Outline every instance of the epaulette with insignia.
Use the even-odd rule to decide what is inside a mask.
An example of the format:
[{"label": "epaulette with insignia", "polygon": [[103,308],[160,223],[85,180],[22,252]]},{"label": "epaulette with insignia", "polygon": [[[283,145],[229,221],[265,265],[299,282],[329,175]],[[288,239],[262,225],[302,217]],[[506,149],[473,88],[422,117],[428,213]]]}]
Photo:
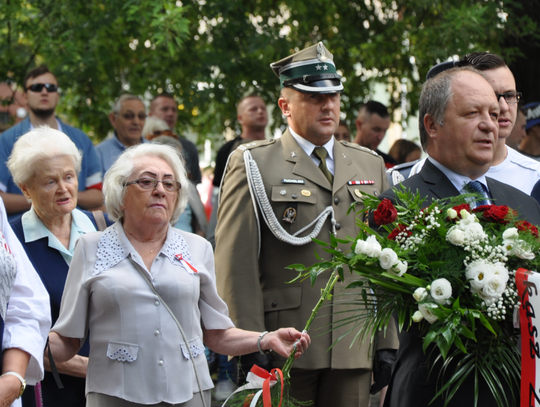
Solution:
[{"label": "epaulette with insignia", "polygon": [[241,151],[250,150],[254,148],[269,145],[274,143],[276,141],[273,139],[269,139],[267,140],[258,140],[246,143],[244,143],[238,146],[237,149]]},{"label": "epaulette with insignia", "polygon": [[341,140],[343,141],[340,141],[344,146],[351,147],[371,154],[375,156],[379,156],[379,154],[375,151],[365,147],[359,145],[355,143],[345,141]]}]

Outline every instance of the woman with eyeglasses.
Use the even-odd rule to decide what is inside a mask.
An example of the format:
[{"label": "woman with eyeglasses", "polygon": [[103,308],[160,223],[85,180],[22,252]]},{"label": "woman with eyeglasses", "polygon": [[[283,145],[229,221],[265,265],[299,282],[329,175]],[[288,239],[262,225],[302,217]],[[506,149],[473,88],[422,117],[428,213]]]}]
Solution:
[{"label": "woman with eyeglasses", "polygon": [[[49,294],[52,319],[53,324],[58,317],[63,289],[77,240],[84,234],[97,231],[98,227],[93,213],[77,209],[78,175],[81,169],[82,156],[74,143],[62,132],[46,127],[39,127],[20,137],[15,144],[7,164],[15,182],[32,205],[30,210],[11,222],[12,227]],[[85,379],[89,348],[85,341],[77,355],[64,363],[57,365],[64,389],[58,388],[51,371],[47,355],[45,355],[45,377],[39,387],[28,389],[23,396],[23,407],[32,407],[36,405],[36,395],[42,406],[51,406],[68,405],[74,407],[85,407]],[[106,221],[102,214],[94,214],[102,220]]]},{"label": "woman with eyeglasses", "polygon": [[202,237],[172,228],[186,204],[187,198],[183,188],[188,182],[181,160],[173,147],[143,143],[125,151],[107,173],[104,183],[105,202],[109,216],[117,222],[103,232],[84,235],[79,241],[67,280],[59,318],[50,334],[50,347],[55,359],[62,361],[69,360],[77,351],[86,336],[90,338],[90,353],[87,378],[87,407],[141,406],[210,406],[210,390],[213,386],[204,353],[204,344],[219,353],[234,355],[273,350],[287,357],[297,342],[299,355],[309,346],[309,336],[289,327],[273,332],[250,332],[235,328],[228,316],[227,306],[217,295],[212,248]]}]

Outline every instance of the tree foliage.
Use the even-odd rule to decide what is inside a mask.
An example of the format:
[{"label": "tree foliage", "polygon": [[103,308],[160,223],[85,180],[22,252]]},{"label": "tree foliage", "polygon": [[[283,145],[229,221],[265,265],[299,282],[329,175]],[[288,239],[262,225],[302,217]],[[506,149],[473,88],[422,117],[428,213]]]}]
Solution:
[{"label": "tree foliage", "polygon": [[[179,131],[193,129],[201,142],[206,138],[221,140],[226,127],[238,131],[235,106],[240,98],[249,93],[259,93],[270,104],[275,105],[279,92],[279,82],[269,67],[270,63],[321,40],[333,54],[337,66],[344,78],[345,91],[342,98],[342,111],[351,123],[360,104],[370,97],[375,82],[388,84],[392,109],[401,108],[403,118],[415,112],[421,83],[431,66],[450,57],[480,50],[496,51],[511,61],[520,53],[516,46],[502,45],[506,36],[530,38],[534,42],[538,42],[537,23],[525,13],[506,14],[508,9],[516,10],[516,0],[503,1],[487,0],[313,0],[309,2],[297,0],[186,0],[182,1],[158,0],[5,0],[0,5],[0,80],[21,83],[27,69],[45,62],[58,77],[62,91],[61,113],[72,123],[82,128],[99,139],[105,136],[110,127],[106,114],[119,94],[127,91],[146,97],[165,91],[173,93],[179,102]],[[278,109],[274,109],[274,128],[285,127]]]}]

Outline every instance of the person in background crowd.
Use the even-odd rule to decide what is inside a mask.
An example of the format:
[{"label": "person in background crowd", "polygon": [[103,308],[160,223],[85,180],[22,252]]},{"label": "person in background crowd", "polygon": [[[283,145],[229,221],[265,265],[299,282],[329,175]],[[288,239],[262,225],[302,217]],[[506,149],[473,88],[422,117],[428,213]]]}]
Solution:
[{"label": "person in background crowd", "polygon": [[420,159],[421,155],[421,148],[415,143],[411,141],[404,139],[400,139],[395,141],[389,151],[389,155],[393,157],[398,164],[408,163]]},{"label": "person in background crowd", "polygon": [[526,136],[522,141],[520,148],[521,153],[535,160],[540,161],[540,102],[532,102],[523,107],[526,117]]},{"label": "person in background crowd", "polygon": [[[78,174],[81,168],[82,157],[75,144],[63,133],[47,127],[37,127],[19,138],[15,144],[7,164],[15,182],[32,205],[29,211],[10,222],[12,227],[49,294],[52,320],[53,324],[58,319],[62,294],[76,242],[81,235],[99,230],[93,213],[76,209],[77,201]],[[45,377],[41,384],[41,396],[44,407],[52,407],[64,405],[72,407],[85,407],[85,382],[88,351],[88,345],[86,341],[78,354],[68,362],[57,365],[64,388],[59,390],[51,372],[48,358],[45,354]],[[23,407],[32,407],[36,405],[34,390],[40,390],[32,388],[27,390],[23,396]]]},{"label": "person in background crowd", "polygon": [[518,113],[515,124],[510,135],[506,139],[506,145],[511,148],[521,152],[519,148],[521,141],[527,136],[526,129],[526,117],[523,108],[518,107]]},{"label": "person in background crowd", "polygon": [[[540,163],[520,153],[505,144],[506,139],[510,134],[516,121],[518,103],[521,97],[521,93],[516,91],[515,81],[512,73],[503,59],[499,55],[486,52],[477,52],[465,56],[457,61],[451,61],[436,65],[427,74],[428,79],[440,72],[455,66],[471,66],[483,72],[488,79],[497,97],[500,107],[500,113],[498,121],[499,128],[497,142],[492,162],[487,175],[492,178],[512,186],[530,195],[534,186],[540,179]],[[417,174],[425,160],[420,162],[411,170],[411,175]]]},{"label": "person in background crowd", "polygon": [[[383,160],[376,153],[352,143],[335,142],[334,135],[339,123],[340,111],[340,93],[343,89],[332,55],[321,42],[270,65],[280,80],[282,89],[278,104],[288,123],[288,128],[280,139],[255,141],[240,146],[231,154],[221,188],[216,239],[217,287],[230,309],[232,319],[240,328],[254,330],[272,330],[283,324],[304,327],[330,275],[318,277],[313,288],[309,280],[288,284],[297,274],[286,268],[293,263],[310,264],[316,263],[314,236],[328,243],[331,231],[339,238],[356,235],[358,230],[353,217],[347,217],[347,211],[353,202],[361,200],[362,192],[376,195],[388,187]],[[376,360],[389,369],[397,344],[396,332],[381,333],[376,348],[367,342],[350,350],[350,340],[337,341],[347,328],[328,330],[330,323],[339,323],[342,307],[337,301],[315,319],[311,328],[317,335],[308,351],[291,370],[291,397],[303,402],[312,401],[314,406],[368,407],[373,364],[372,351]],[[286,360],[276,355],[252,354],[248,360],[239,359],[247,372],[254,362],[281,368]],[[251,194],[250,179],[263,187]],[[267,205],[256,206],[260,199],[271,199]],[[334,215],[321,217],[330,205]],[[315,220],[320,221],[315,233],[310,225]],[[262,179],[255,182],[255,165]],[[330,254],[320,251],[319,256],[330,258]],[[339,295],[344,288],[336,288],[334,294]],[[344,286],[353,280],[346,275]],[[308,231],[296,234],[307,227]],[[246,169],[246,159],[251,164]]]},{"label": "person in background crowd", "polygon": [[357,133],[354,142],[362,146],[370,149],[374,151],[379,155],[383,157],[386,168],[390,168],[396,164],[395,160],[391,156],[380,151],[378,147],[385,136],[391,122],[387,107],[376,101],[369,101],[360,107],[356,121]]},{"label": "person in background crowd", "polygon": [[0,378],[0,406],[21,407],[21,397],[24,393],[27,384],[34,385],[43,378],[43,350],[45,346],[48,331],[51,325],[51,320],[48,294],[19,241],[8,223],[4,205],[0,197],[0,272],[2,276],[0,294],[0,341],[1,347],[0,370],[2,374]]},{"label": "person in background crowd", "polygon": [[61,362],[71,359],[79,349],[83,339],[89,334],[90,348],[86,389],[88,407],[168,406],[189,407],[209,406],[212,381],[208,372],[203,343],[221,353],[235,355],[252,352],[272,350],[287,357],[296,342],[299,356],[308,348],[310,337],[292,328],[284,328],[271,332],[250,332],[235,328],[228,316],[227,306],[217,294],[212,249],[209,243],[199,236],[173,228],[188,200],[183,188],[189,183],[178,153],[171,147],[154,144],[139,144],[123,153],[107,173],[104,181],[105,201],[108,215],[117,222],[104,231],[80,236],[66,282],[59,318],[49,334],[52,355]]},{"label": "person in background crowd", "polygon": [[226,164],[230,154],[241,144],[251,141],[265,139],[265,130],[268,123],[268,117],[266,105],[262,98],[255,94],[251,94],[241,99],[237,106],[237,119],[242,129],[241,134],[234,139],[224,144],[219,150],[216,156],[216,161],[214,173],[213,184],[215,187],[219,187],[226,168]]},{"label": "person in background crowd", "polygon": [[213,182],[214,188],[212,199],[212,211],[208,227],[208,231],[207,238],[215,248],[215,230],[217,222],[217,214],[219,204],[217,200],[217,190],[220,186],[222,181],[229,155],[241,144],[252,141],[265,139],[265,131],[268,121],[268,116],[265,102],[257,94],[251,94],[241,99],[237,106],[237,119],[242,129],[241,135],[223,145],[219,150],[216,157]]},{"label": "person in background crowd", "polygon": [[104,175],[120,155],[125,149],[138,144],[149,142],[142,137],[142,130],[144,126],[146,118],[146,109],[141,99],[135,95],[127,94],[122,94],[116,101],[113,106],[112,110],[109,114],[109,121],[114,129],[114,133],[112,137],[103,141],[95,147],[99,155],[103,173]]},{"label": "person in background crowd", "polygon": [[4,201],[7,213],[12,220],[30,208],[30,204],[14,182],[8,169],[6,163],[12,151],[13,146],[19,137],[38,126],[45,125],[63,132],[72,140],[83,155],[82,165],[78,181],[78,204],[81,208],[90,210],[100,208],[103,203],[103,195],[101,191],[102,183],[102,173],[100,163],[92,142],[87,135],[80,130],[64,123],[54,115],[59,99],[59,89],[57,79],[46,66],[40,66],[29,71],[24,80],[24,95],[30,115],[23,121],[2,133],[0,140],[0,195]]},{"label": "person in background crowd", "polygon": [[[422,145],[429,156],[419,174],[405,180],[401,185],[427,198],[423,206],[431,205],[431,199],[442,199],[469,193],[476,183],[486,199],[499,205],[506,205],[518,211],[524,219],[534,224],[540,224],[540,207],[537,202],[516,188],[490,178],[488,173],[497,145],[498,126],[500,122],[501,100],[494,94],[490,76],[471,67],[466,66],[445,71],[427,80],[423,86],[419,103],[419,126]],[[454,358],[446,371],[441,360],[431,353],[431,348],[423,350],[423,338],[418,324],[414,324],[401,330],[398,359],[394,367],[385,402],[386,407],[416,407],[420,406],[447,407],[460,407],[473,405],[475,382],[474,374],[463,383],[447,405],[444,395],[431,402],[438,390],[437,384],[444,383],[449,373],[460,363],[459,358]],[[488,386],[483,379],[479,378],[478,407],[492,407],[497,405]],[[395,202],[394,190],[389,190],[379,196],[380,200],[387,198]],[[519,395],[519,389],[513,389],[513,395]],[[511,395],[510,389],[505,389],[507,396]]]},{"label": "person in background crowd", "polygon": [[[165,93],[160,93],[151,102],[150,107],[149,116],[155,116],[165,121],[168,125],[170,130],[176,134],[176,128],[178,116],[178,104],[172,95]],[[199,163],[199,154],[196,145],[184,137],[178,135],[178,138],[182,144],[182,149],[188,173],[191,173],[191,182],[198,185],[202,180],[202,176]]]},{"label": "person in background crowd", "polygon": [[345,121],[341,120],[340,120],[338,128],[334,134],[335,139],[338,141],[345,141],[349,142],[351,141],[351,137],[349,129]]}]

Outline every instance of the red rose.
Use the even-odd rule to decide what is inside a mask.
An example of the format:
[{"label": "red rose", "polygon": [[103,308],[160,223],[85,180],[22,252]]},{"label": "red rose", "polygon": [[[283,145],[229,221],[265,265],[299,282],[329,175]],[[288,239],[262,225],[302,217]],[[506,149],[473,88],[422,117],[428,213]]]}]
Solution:
[{"label": "red rose", "polygon": [[390,200],[385,198],[379,204],[377,208],[374,212],[374,222],[379,226],[388,224],[394,222],[397,218],[397,211]]},{"label": "red rose", "polygon": [[539,232],[537,227],[526,221],[521,221],[515,222],[515,225],[519,231],[530,231],[534,236],[538,238],[539,236]]},{"label": "red rose", "polygon": [[483,212],[487,210],[488,209],[490,209],[492,205],[482,205],[474,209],[473,210],[474,213]]},{"label": "red rose", "polygon": [[483,211],[483,216],[485,220],[498,223],[505,224],[509,223],[509,220],[507,218],[509,214],[511,214],[510,210],[507,206],[503,206],[491,205],[489,208]]},{"label": "red rose", "polygon": [[393,240],[395,240],[398,235],[405,231],[408,237],[412,235],[412,232],[408,230],[407,231],[407,226],[403,225],[404,224],[400,224],[389,234],[388,239]]}]

